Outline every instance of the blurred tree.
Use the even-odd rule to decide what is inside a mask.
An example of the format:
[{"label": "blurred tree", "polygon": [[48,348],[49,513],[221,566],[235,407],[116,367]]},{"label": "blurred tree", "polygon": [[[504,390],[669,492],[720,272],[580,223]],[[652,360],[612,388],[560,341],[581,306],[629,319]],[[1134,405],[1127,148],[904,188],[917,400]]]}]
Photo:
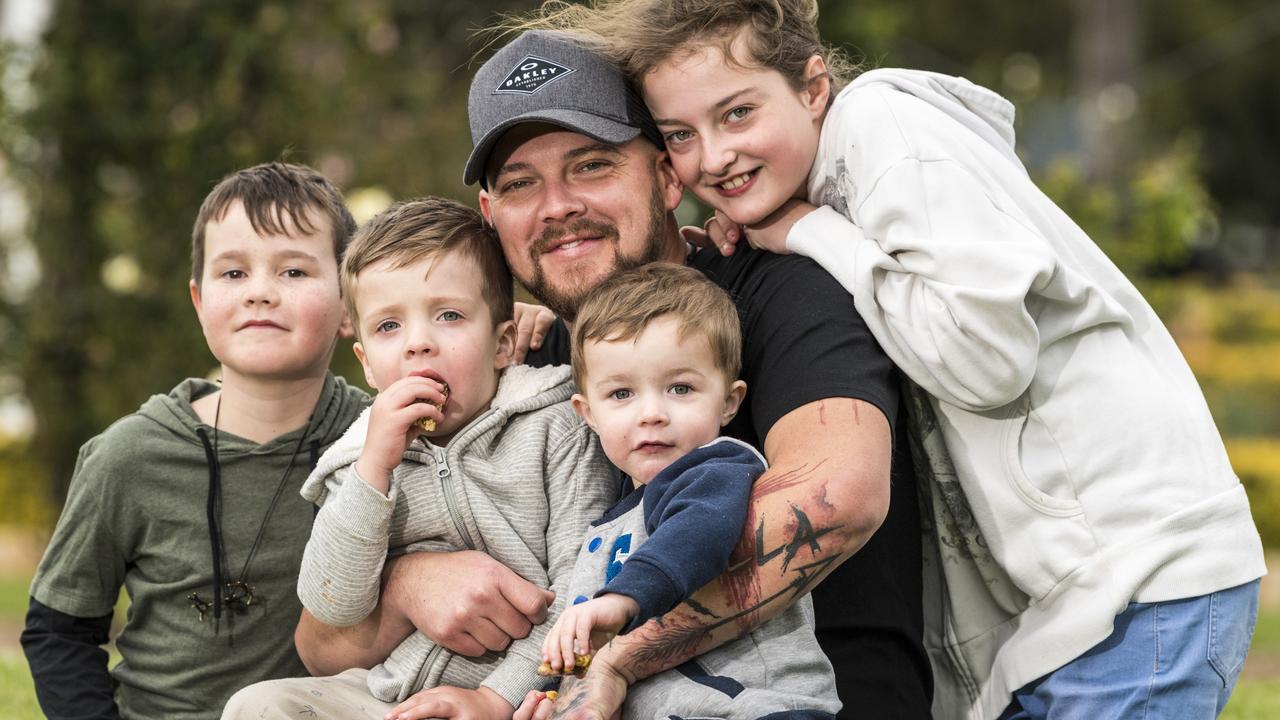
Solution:
[{"label": "blurred tree", "polygon": [[[14,103],[0,93],[0,161],[27,189],[34,213],[30,226],[41,273],[33,291],[0,293],[0,392],[7,377],[20,376],[37,415],[33,480],[60,502],[79,444],[113,420],[187,375],[204,375],[214,367],[189,306],[189,228],[202,198],[217,180],[234,169],[287,155],[317,167],[359,197],[405,197],[430,193],[473,198],[459,176],[469,145],[464,101],[478,48],[470,39],[496,12],[532,7],[536,0],[437,1],[139,0],[131,3],[55,0],[28,102]],[[1279,3],[1274,0],[1213,0],[1170,7],[1152,0],[1063,0],[1021,4],[987,0],[823,0],[820,22],[824,38],[860,51],[872,65],[899,65],[964,75],[1007,96],[1018,105],[1020,148],[1029,166],[1126,269],[1177,272],[1198,261],[1220,211],[1224,228],[1255,227],[1253,248],[1275,247],[1280,215],[1279,145],[1272,135],[1280,110]],[[1077,59],[1088,10],[1102,11],[1101,34],[1108,9],[1139,7],[1127,32],[1132,68],[1090,84],[1081,81]],[[1096,188],[1079,158],[1085,146],[1078,108],[1110,89],[1109,110],[1129,119],[1115,185]],[[361,378],[344,346],[337,367],[356,382]],[[1227,243],[1215,253],[1238,254],[1240,245]]]},{"label": "blurred tree", "polygon": [[[184,376],[208,374],[216,365],[205,346],[188,297],[190,228],[202,197],[228,171],[284,156],[318,167],[343,187],[378,186],[394,197],[436,193],[468,198],[460,170],[470,145],[465,116],[472,31],[498,12],[522,4],[493,0],[445,3],[381,0],[371,2],[143,1],[128,4],[65,1],[54,4],[33,83],[40,93],[20,123],[39,148],[20,169],[30,181],[35,207],[33,238],[40,265],[39,285],[18,305],[8,307],[19,331],[16,362],[38,422],[31,448],[54,502],[61,504],[79,445],[154,392],[164,392]],[[354,381],[360,378],[345,346],[339,350],[339,366]]]},{"label": "blurred tree", "polygon": [[1055,0],[1051,2],[1012,4],[991,0],[861,0],[855,3],[822,2],[820,21],[826,39],[858,49],[870,66],[905,66],[963,75],[1014,100],[1018,114],[1019,150],[1033,174],[1060,173],[1066,156],[1089,183],[1105,177],[1117,203],[1111,225],[1091,228],[1107,235],[1101,242],[1126,244],[1137,213],[1151,197],[1144,180],[1157,167],[1189,173],[1175,183],[1189,190],[1182,198],[1194,206],[1196,191],[1208,192],[1201,209],[1219,215],[1221,222],[1204,225],[1193,252],[1183,252],[1181,267],[1171,266],[1168,252],[1151,263],[1128,248],[1129,269],[1159,266],[1162,271],[1220,267],[1251,270],[1280,267],[1280,176],[1273,171],[1280,162],[1280,145],[1273,132],[1280,115],[1280,23],[1280,3],[1275,0],[1222,0],[1176,5],[1148,0]]}]

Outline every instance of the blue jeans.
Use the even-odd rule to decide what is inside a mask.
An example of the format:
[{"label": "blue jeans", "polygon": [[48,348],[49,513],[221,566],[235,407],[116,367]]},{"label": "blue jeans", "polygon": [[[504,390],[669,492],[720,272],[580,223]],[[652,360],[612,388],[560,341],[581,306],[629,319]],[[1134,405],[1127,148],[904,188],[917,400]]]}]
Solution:
[{"label": "blue jeans", "polygon": [[1046,719],[1057,720],[1143,720],[1210,720],[1220,715],[1235,685],[1249,646],[1257,616],[1259,581],[1198,597],[1158,603],[1132,603],[1117,617],[1113,634],[1079,658],[1018,690],[1000,720]]}]

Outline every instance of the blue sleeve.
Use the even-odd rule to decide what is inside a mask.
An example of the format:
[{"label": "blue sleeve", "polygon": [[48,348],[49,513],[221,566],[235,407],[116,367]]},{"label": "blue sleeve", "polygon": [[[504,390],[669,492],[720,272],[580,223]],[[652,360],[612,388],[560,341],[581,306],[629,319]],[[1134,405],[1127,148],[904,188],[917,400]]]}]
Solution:
[{"label": "blue sleeve", "polygon": [[691,452],[658,474],[644,490],[643,510],[648,538],[627,560],[618,574],[600,591],[627,595],[639,604],[639,612],[622,632],[627,632],[667,612],[725,570],[731,553],[743,530],[752,484],[766,467],[756,451],[735,441],[721,440]]}]

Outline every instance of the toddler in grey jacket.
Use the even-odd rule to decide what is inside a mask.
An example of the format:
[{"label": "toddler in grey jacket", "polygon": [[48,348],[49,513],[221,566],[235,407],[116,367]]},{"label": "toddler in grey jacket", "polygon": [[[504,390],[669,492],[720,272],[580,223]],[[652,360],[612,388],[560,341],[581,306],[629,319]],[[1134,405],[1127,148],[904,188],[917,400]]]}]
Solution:
[{"label": "toddler in grey jacket", "polygon": [[[480,550],[537,585],[557,592],[553,616],[563,604],[574,561],[586,527],[615,501],[620,482],[589,427],[567,403],[573,391],[569,368],[510,366],[514,341],[512,283],[499,246],[474,210],[449,200],[426,198],[394,205],[361,228],[342,265],[343,286],[359,339],[354,348],[370,385],[380,391],[372,406],[322,458],[301,493],[321,507],[302,561],[298,590],[304,606],[320,622],[341,627],[364,621],[378,603],[382,572],[387,556],[417,551]],[[297,717],[299,712],[329,716],[382,718],[389,712],[403,716],[508,718],[525,693],[538,687],[544,624],[503,651],[475,658],[458,656],[416,631],[371,671],[352,670],[335,677],[259,683],[234,696],[223,717]]]}]

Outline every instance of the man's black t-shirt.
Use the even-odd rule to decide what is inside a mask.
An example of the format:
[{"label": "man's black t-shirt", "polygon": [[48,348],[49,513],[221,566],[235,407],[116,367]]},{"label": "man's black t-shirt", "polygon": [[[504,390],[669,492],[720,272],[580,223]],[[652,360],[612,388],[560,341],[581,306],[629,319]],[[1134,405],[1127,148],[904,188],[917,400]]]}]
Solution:
[{"label": "man's black t-shirt", "polygon": [[[899,375],[854,308],[852,298],[831,276],[806,257],[773,255],[741,247],[728,259],[706,249],[695,254],[689,263],[728,291],[736,304],[743,327],[743,377],[748,387],[745,402],[725,433],[761,448],[772,425],[794,409],[825,398],[858,398],[882,410],[898,438],[905,437],[904,414],[899,412]],[[883,524],[865,546],[833,572],[813,592],[818,640],[836,668],[838,691],[844,706],[840,717],[929,719],[932,681],[923,641],[920,523],[914,476],[905,442],[894,441],[889,514]],[[527,362],[534,365],[565,363],[569,360],[569,332],[558,320],[548,333],[541,350],[529,353]]]}]

